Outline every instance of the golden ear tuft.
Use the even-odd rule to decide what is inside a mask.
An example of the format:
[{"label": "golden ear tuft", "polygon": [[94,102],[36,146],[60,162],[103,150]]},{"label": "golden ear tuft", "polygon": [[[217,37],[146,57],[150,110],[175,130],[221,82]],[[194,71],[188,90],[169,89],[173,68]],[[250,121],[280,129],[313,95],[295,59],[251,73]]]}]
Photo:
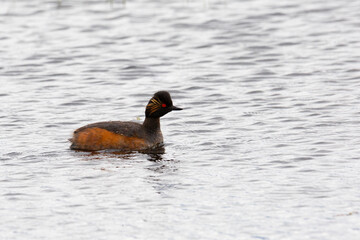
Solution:
[{"label": "golden ear tuft", "polygon": [[156,99],[157,98],[152,98],[148,104],[146,108],[148,109],[150,114],[152,114],[161,108],[161,104],[160,100]]}]

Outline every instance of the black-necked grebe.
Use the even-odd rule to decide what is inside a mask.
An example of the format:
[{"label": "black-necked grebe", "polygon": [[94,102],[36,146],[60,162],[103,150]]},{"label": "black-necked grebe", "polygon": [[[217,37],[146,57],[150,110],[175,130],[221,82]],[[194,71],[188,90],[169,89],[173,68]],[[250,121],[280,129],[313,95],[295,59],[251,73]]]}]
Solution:
[{"label": "black-necked grebe", "polygon": [[166,91],[159,91],[152,97],[146,107],[144,122],[141,124],[133,122],[125,122],[117,121],[101,122],[90,124],[75,130],[73,136],[70,140],[72,144],[70,148],[76,150],[85,150],[92,151],[108,149],[131,150],[143,150],[151,148],[160,144],[164,141],[160,127],[160,117],[174,110],[181,110],[183,109],[173,106],[170,94]]}]

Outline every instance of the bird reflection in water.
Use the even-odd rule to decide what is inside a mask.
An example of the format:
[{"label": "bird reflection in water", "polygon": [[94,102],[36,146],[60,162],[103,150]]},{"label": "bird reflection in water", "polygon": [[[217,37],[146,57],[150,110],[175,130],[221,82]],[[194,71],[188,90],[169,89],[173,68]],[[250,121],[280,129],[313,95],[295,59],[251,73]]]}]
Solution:
[{"label": "bird reflection in water", "polygon": [[165,153],[165,149],[163,145],[160,145],[153,148],[145,150],[139,151],[114,150],[92,151],[76,151],[77,153],[81,153],[81,155],[91,158],[87,158],[84,160],[99,160],[104,159],[104,156],[115,157],[119,158],[123,160],[129,160],[133,159],[137,157],[139,152],[140,153],[146,155],[147,155],[147,159],[148,161],[157,162],[163,161],[163,156]]}]

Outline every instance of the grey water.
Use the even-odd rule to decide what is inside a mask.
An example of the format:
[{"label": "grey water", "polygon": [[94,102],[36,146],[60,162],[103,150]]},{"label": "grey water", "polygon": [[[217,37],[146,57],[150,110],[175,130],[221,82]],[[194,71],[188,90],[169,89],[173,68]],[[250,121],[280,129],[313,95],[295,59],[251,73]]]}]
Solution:
[{"label": "grey water", "polygon": [[[70,1],[9,0],[0,2],[0,239],[266,239],[360,239],[360,0],[309,0],[278,1],[262,0],[213,0],[191,1],[184,0]],[[145,106],[152,94],[159,90],[168,90],[172,95],[174,104],[186,110],[165,115],[161,120],[165,144],[163,153],[78,152],[70,150],[68,140],[75,129],[89,123],[108,120],[143,121]]]}]

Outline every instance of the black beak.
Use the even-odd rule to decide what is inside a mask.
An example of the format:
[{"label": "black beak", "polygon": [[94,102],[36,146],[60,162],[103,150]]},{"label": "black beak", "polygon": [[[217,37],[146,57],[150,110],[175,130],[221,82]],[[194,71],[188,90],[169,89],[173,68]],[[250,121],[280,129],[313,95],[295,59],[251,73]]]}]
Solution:
[{"label": "black beak", "polygon": [[174,106],[173,107],[172,105],[171,110],[182,110],[184,109]]}]

